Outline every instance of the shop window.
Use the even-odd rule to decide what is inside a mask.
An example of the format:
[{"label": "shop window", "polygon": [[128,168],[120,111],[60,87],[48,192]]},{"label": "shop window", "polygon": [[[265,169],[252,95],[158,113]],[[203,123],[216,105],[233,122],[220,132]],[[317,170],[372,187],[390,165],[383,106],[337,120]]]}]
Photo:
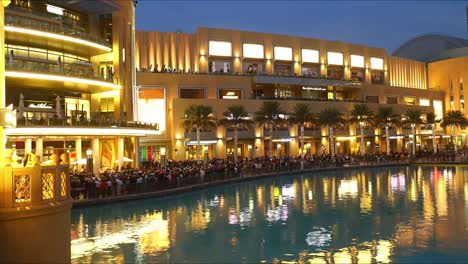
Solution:
[{"label": "shop window", "polygon": [[218,99],[241,99],[241,94],[242,94],[240,89],[219,89],[218,95]]},{"label": "shop window", "polygon": [[430,100],[426,98],[420,98],[419,103],[420,106],[430,106]]},{"label": "shop window", "polygon": [[351,79],[354,81],[358,81],[363,82],[365,79],[365,71],[362,69],[352,69],[351,72]]},{"label": "shop window", "polygon": [[405,96],[404,99],[404,104],[409,105],[415,105],[415,97],[411,97]]},{"label": "shop window", "polygon": [[216,60],[214,61],[210,61],[209,64],[209,72],[214,72],[227,73],[231,72],[231,62],[229,61],[220,60]]},{"label": "shop window", "polygon": [[384,72],[380,71],[372,71],[371,76],[372,85],[373,84],[383,84],[384,82]]},{"label": "shop window", "polygon": [[179,98],[184,99],[204,99],[205,97],[205,89],[203,88],[180,88],[179,91]]},{"label": "shop window", "polygon": [[379,96],[366,96],[366,102],[371,103],[379,103]]},{"label": "shop window", "polygon": [[274,73],[278,75],[283,75],[288,76],[292,75],[293,71],[292,65],[290,64],[285,64],[275,63],[274,66]]},{"label": "shop window", "polygon": [[386,99],[386,103],[389,104],[398,104],[398,97],[396,96],[387,96]]},{"label": "shop window", "polygon": [[320,77],[320,66],[310,66],[306,67],[302,67],[301,70],[301,75],[307,77],[317,78]]},{"label": "shop window", "polygon": [[342,80],[344,77],[344,69],[341,67],[328,67],[327,72],[327,77],[331,79],[340,80]]},{"label": "shop window", "polygon": [[289,98],[293,97],[293,91],[289,88],[281,88],[279,89],[275,89],[275,97],[278,98]]},{"label": "shop window", "polygon": [[263,71],[263,63],[259,62],[244,62],[243,65],[243,72],[249,74],[253,74],[262,73]]}]

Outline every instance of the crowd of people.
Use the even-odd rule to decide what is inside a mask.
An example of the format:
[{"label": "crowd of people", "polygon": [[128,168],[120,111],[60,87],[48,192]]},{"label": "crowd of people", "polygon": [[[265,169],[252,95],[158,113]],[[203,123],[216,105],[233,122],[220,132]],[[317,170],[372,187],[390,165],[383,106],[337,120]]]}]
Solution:
[{"label": "crowd of people", "polygon": [[[138,169],[127,169],[120,171],[107,171],[98,175],[89,174],[85,171],[71,173],[71,179],[72,195],[74,199],[92,199],[138,193],[149,192],[220,180],[225,180],[237,177],[245,177],[259,174],[301,170],[301,157],[290,156],[269,158],[265,156],[252,159],[240,159],[235,163],[232,158],[226,159],[213,159],[205,162],[192,160],[184,161],[176,161],[168,160],[163,168],[158,162],[145,163]],[[334,166],[338,167],[367,162],[380,163],[389,161],[393,162],[406,161],[410,155],[404,151],[399,153],[366,155],[362,157],[356,155],[338,154],[332,157],[326,154],[320,155],[312,155],[305,157],[302,165],[305,169],[329,167]]]}]

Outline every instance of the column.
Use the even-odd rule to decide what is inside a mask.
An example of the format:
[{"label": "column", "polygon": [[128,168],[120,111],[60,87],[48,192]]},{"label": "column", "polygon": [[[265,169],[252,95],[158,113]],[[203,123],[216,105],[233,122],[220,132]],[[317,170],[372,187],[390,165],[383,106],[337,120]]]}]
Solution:
[{"label": "column", "polygon": [[36,137],[36,146],[35,155],[38,156],[40,161],[42,162],[43,160],[43,139],[42,137],[38,137],[37,139]]},{"label": "column", "polygon": [[76,156],[76,160],[78,160],[82,159],[82,140],[80,136],[79,138],[75,139],[75,148]]},{"label": "column", "polygon": [[260,157],[264,155],[265,155],[264,150],[264,141],[263,130],[263,126],[259,126],[261,127],[255,127],[254,130],[255,139],[254,146],[254,150],[253,156],[256,157]]},{"label": "column", "polygon": [[98,137],[94,137],[92,140],[93,162],[93,174],[94,172],[95,176],[99,176],[99,171],[101,163],[100,160],[100,142]]},{"label": "column", "polygon": [[298,133],[298,125],[294,125],[289,128],[289,135],[292,139],[293,137],[293,141],[289,142],[289,149],[287,154],[293,156],[300,156],[300,154],[299,147],[301,139],[300,130]]},{"label": "column", "polygon": [[121,171],[124,164],[124,159],[123,161],[124,155],[124,137],[118,137],[117,141],[118,141],[117,147],[118,155],[118,170]]},{"label": "column", "polygon": [[134,168],[138,169],[139,167],[140,158],[139,147],[139,138],[137,137],[133,137],[133,143],[134,141],[133,147],[134,145],[134,150],[133,150],[135,155],[134,156]]},{"label": "column", "polygon": [[213,144],[214,149],[213,150],[216,154],[217,155],[212,157],[215,158],[225,159],[226,157],[226,144],[227,146],[226,140],[223,141],[224,138],[225,140],[227,136],[226,134],[226,130],[224,127],[220,126],[216,129],[217,141],[217,142],[214,146]]},{"label": "column", "polygon": [[31,153],[32,151],[32,140],[31,138],[27,138],[26,140],[25,138],[25,153]]}]

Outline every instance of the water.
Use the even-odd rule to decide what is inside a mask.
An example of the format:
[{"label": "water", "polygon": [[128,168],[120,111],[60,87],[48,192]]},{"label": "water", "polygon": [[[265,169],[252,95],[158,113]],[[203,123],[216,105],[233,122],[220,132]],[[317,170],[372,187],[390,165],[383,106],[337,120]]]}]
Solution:
[{"label": "water", "polygon": [[416,262],[468,262],[468,167],[454,166],[425,166],[354,170],[282,177],[265,179],[233,185],[220,186],[192,193],[160,199],[149,199],[73,210],[71,231],[72,243],[72,263],[121,263],[125,262],[140,263],[171,262],[176,263],[213,262],[247,263],[272,262],[330,263],[357,262],[361,263]]}]

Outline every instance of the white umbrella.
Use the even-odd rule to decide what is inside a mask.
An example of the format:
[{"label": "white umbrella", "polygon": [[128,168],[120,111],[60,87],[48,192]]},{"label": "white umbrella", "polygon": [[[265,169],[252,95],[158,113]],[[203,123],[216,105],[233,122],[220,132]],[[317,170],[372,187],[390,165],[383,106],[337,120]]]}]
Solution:
[{"label": "white umbrella", "polygon": [[82,159],[76,161],[70,164],[74,165],[78,165],[77,164],[81,165],[85,165],[87,164],[87,160],[86,158],[82,158]]},{"label": "white umbrella", "polygon": [[[133,160],[129,158],[125,157],[123,157],[123,162],[133,162]],[[120,160],[116,160],[115,163],[118,163],[119,161]]]},{"label": "white umbrella", "polygon": [[24,107],[25,109],[24,102],[24,96],[21,92],[20,94],[20,98],[17,111],[17,116],[21,118],[24,117]]},{"label": "white umbrella", "polygon": [[56,99],[56,114],[58,119],[61,119],[62,117],[62,113],[60,100],[61,100],[59,96],[57,96]]}]

